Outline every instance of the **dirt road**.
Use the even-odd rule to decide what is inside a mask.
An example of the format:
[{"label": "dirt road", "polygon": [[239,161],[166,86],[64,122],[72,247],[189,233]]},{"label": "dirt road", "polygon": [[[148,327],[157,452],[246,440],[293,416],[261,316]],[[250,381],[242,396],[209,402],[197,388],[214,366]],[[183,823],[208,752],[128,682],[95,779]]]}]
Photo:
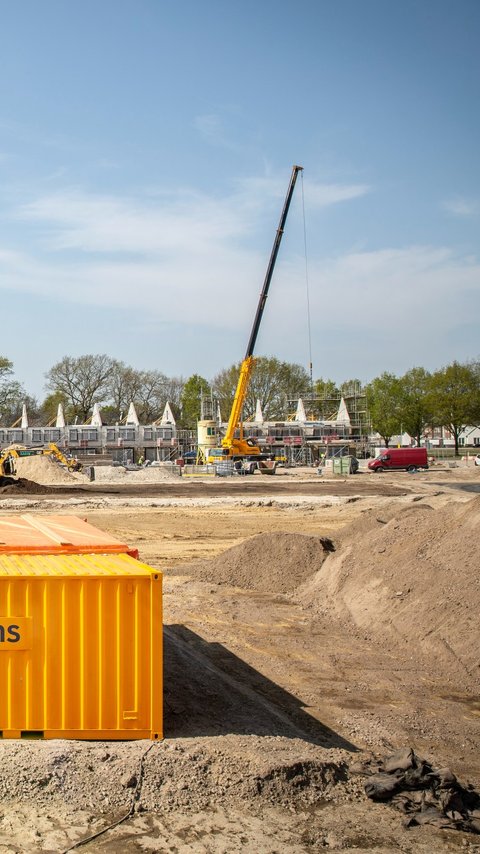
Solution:
[{"label": "dirt road", "polygon": [[[415,592],[400,545],[410,539],[421,558],[424,531],[450,507],[469,509],[480,480],[474,470],[416,475],[358,476],[342,481],[306,477],[254,478],[236,481],[116,485],[94,484],[32,497],[0,496],[1,512],[72,512],[140,549],[141,559],[164,572],[165,614],[165,741],[150,748],[150,743],[2,742],[0,852],[65,851],[78,840],[127,815],[136,795],[135,808],[127,819],[78,850],[102,852],[312,852],[320,849],[387,852],[480,851],[479,836],[426,826],[404,830],[399,812],[365,798],[362,778],[350,772],[353,764],[370,752],[382,755],[406,744],[438,765],[449,765],[462,780],[480,784],[478,749],[480,703],[478,677],[465,650],[450,661],[450,653],[433,654],[419,631],[417,638],[363,623],[348,599],[352,572],[365,573],[363,561],[384,559],[382,548],[395,571],[387,597],[394,626],[410,625],[407,579],[411,597]],[[267,558],[278,554],[292,579],[289,593],[278,593]],[[331,540],[334,550],[318,559],[312,547],[319,539]],[[460,593],[442,593],[445,608],[459,609]],[[362,588],[355,596],[363,609],[374,592]],[[224,554],[217,584],[210,569]],[[457,546],[458,560],[468,563],[473,555]],[[331,591],[342,582],[342,608]],[[315,568],[305,583],[306,560]],[[292,535],[290,553],[281,538]],[[385,578],[375,595],[387,590]]]}]

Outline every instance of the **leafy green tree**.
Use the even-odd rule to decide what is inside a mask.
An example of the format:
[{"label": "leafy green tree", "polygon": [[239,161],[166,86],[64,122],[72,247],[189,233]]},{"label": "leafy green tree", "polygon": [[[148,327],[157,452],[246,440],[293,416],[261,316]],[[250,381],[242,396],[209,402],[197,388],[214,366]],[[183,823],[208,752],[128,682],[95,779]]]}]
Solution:
[{"label": "leafy green tree", "polygon": [[338,408],[338,404],[340,399],[340,390],[334,380],[319,378],[314,382],[313,393],[315,399],[311,407],[311,414],[315,419],[324,420],[329,420],[333,418]]},{"label": "leafy green tree", "polygon": [[180,424],[184,429],[196,430],[197,423],[201,416],[201,405],[202,395],[209,397],[211,393],[210,385],[207,380],[197,374],[193,374],[184,384],[181,397],[181,411]]},{"label": "leafy green tree", "polygon": [[424,368],[415,367],[410,370],[400,379],[401,387],[400,417],[403,429],[416,439],[417,444],[420,445],[426,425],[431,425],[433,420],[432,399],[430,392],[431,375]]},{"label": "leafy green tree", "polygon": [[52,425],[55,423],[57,416],[59,403],[62,405],[64,414],[65,422],[70,423],[74,420],[70,405],[65,395],[61,392],[56,392],[47,396],[40,405],[39,416],[39,423],[44,426],[47,425]]},{"label": "leafy green tree", "polygon": [[[283,362],[273,357],[257,357],[255,362],[246,396],[243,409],[243,420],[254,418],[257,400],[259,400],[265,420],[274,420],[286,417],[287,401],[302,397],[310,392],[310,378],[306,370],[298,364]],[[241,362],[222,371],[214,378],[212,385],[216,398],[218,399],[223,418],[227,421],[231,409],[237,385]]]},{"label": "leafy green tree", "polygon": [[356,378],[343,381],[340,386],[340,394],[343,396],[352,396],[361,393],[362,389],[362,382],[357,378]]},{"label": "leafy green tree", "polygon": [[368,384],[366,388],[368,405],[373,429],[380,434],[387,448],[392,436],[400,432],[401,424],[400,420],[401,416],[402,392],[401,381],[393,374],[385,372]]},{"label": "leafy green tree", "polygon": [[430,385],[431,406],[435,414],[435,421],[437,425],[445,427],[453,434],[455,445],[455,454],[458,455],[460,433],[469,425],[476,425],[480,423],[480,388],[478,362],[462,364],[455,361],[452,364],[434,373],[431,378]]},{"label": "leafy green tree", "polygon": [[339,397],[340,391],[334,380],[326,379],[320,378],[315,381],[314,386],[314,393],[317,397],[324,398],[334,398]]},{"label": "leafy green tree", "polygon": [[46,387],[53,393],[62,393],[71,408],[73,416],[86,423],[93,407],[94,403],[102,404],[109,402],[109,381],[117,361],[106,355],[86,355],[75,358],[66,356],[46,373]]}]

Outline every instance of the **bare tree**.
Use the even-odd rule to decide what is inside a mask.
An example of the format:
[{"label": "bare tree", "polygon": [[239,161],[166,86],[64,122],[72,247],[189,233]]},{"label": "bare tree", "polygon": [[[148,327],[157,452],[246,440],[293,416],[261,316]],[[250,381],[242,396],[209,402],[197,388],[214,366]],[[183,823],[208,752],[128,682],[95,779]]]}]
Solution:
[{"label": "bare tree", "polygon": [[161,372],[157,370],[140,372],[140,386],[138,392],[138,397],[135,402],[138,407],[137,413],[140,419],[145,423],[149,423],[157,419],[162,415],[161,411],[165,404],[168,385],[168,378]]},{"label": "bare tree", "polygon": [[113,366],[109,381],[110,405],[112,419],[117,421],[120,420],[127,414],[130,403],[141,400],[142,394],[142,373],[134,368],[127,366],[122,362],[116,362]]},{"label": "bare tree", "polygon": [[86,355],[75,358],[66,356],[46,373],[46,387],[53,393],[62,393],[70,404],[73,415],[85,423],[90,415],[94,403],[101,404],[109,400],[109,382],[113,371],[117,365],[116,361],[107,355]]}]

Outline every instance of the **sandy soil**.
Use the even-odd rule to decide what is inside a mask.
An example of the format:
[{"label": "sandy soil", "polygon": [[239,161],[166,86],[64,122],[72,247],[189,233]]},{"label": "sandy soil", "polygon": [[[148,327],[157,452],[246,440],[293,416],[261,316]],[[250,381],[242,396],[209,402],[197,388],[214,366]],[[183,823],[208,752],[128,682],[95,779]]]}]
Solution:
[{"label": "sandy soil", "polygon": [[46,492],[36,495],[11,490],[0,495],[0,512],[75,513],[139,549],[142,560],[164,571],[165,613],[165,693],[166,739],[161,743],[0,742],[1,782],[0,852],[59,852],[121,820],[78,850],[105,852],[309,852],[327,850],[392,852],[480,851],[480,836],[426,826],[405,830],[399,812],[365,798],[364,779],[351,771],[359,758],[409,745],[437,766],[448,765],[462,781],[480,785],[479,734],[480,697],[478,644],[480,469],[438,467],[424,474],[362,474],[346,479],[316,478],[311,470],[281,473],[280,477],[182,483],[184,479],[144,483],[130,479],[91,484],[77,478],[48,493],[55,483],[45,472]]}]

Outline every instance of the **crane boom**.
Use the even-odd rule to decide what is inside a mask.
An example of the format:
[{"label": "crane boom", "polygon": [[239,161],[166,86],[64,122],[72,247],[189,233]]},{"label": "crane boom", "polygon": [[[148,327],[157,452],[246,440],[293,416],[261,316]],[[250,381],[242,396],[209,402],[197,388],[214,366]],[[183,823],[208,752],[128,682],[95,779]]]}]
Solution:
[{"label": "crane boom", "polygon": [[299,171],[303,171],[303,167],[294,165],[292,169],[292,173],[287,193],[275,238],[262,290],[260,296],[254,321],[245,357],[246,359],[253,355],[255,345],[273,273],[281,241],[283,236],[285,224]]},{"label": "crane boom", "polygon": [[[265,306],[272,277],[294,189],[299,172],[303,170],[301,166],[293,165],[291,177],[267,269],[254,320],[245,356],[242,362],[233,403],[225,436],[222,440],[222,447],[228,449],[229,455],[253,455],[261,453],[257,445],[246,442],[243,437],[243,425],[241,419],[241,414],[254,364],[253,353]],[[236,428],[240,428],[240,438],[236,440],[234,436]]]}]

